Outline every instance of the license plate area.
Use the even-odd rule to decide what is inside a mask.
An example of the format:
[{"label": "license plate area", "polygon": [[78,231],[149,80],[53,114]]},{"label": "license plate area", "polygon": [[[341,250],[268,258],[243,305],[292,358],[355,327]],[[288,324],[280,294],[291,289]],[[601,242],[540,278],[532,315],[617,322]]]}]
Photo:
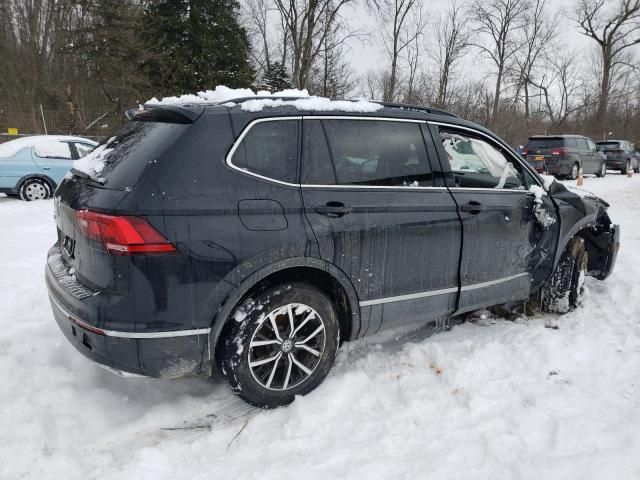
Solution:
[{"label": "license plate area", "polygon": [[537,155],[533,158],[537,161],[543,161],[545,157],[542,155]]},{"label": "license plate area", "polygon": [[74,258],[75,244],[75,240],[65,234],[61,234],[60,241],[60,245],[61,251],[65,260],[69,260]]}]

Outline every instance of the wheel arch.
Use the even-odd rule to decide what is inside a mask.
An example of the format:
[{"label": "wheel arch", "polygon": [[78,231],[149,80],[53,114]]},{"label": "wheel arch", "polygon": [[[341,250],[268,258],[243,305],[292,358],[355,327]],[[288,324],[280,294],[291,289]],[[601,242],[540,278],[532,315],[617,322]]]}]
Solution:
[{"label": "wheel arch", "polygon": [[340,269],[328,262],[317,258],[307,257],[283,259],[263,267],[252,274],[234,287],[227,283],[228,293],[216,312],[212,321],[211,330],[209,339],[211,360],[215,357],[215,352],[223,329],[238,305],[246,298],[259,289],[288,281],[302,281],[310,284],[321,290],[330,297],[339,310],[341,337],[347,341],[356,337],[360,329],[360,311],[358,297],[354,287],[348,278]]},{"label": "wheel arch", "polygon": [[36,174],[28,174],[20,178],[20,179],[16,184],[15,191],[19,192],[25,182],[29,180],[36,179],[44,181],[48,184],[51,189],[52,196],[55,191],[57,187],[56,182],[50,177],[47,175],[38,173]]}]

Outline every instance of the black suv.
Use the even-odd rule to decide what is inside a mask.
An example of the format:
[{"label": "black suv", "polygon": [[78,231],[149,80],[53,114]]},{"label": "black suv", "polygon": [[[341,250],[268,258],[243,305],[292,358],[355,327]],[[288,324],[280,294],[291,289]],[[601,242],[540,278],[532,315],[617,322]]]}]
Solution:
[{"label": "black suv", "polygon": [[606,155],[606,163],[608,168],[619,170],[623,174],[627,174],[631,169],[637,173],[640,173],[640,152],[637,151],[633,143],[623,140],[609,140],[597,142],[597,148]]},{"label": "black suv", "polygon": [[590,195],[573,193],[557,182],[547,185],[506,143],[482,127],[436,109],[367,103],[369,112],[319,111],[313,100],[272,100],[239,99],[223,105],[154,105],[130,113],[131,120],[95,154],[101,159],[94,176],[75,169],[55,192],[55,212],[59,240],[48,252],[46,279],[54,315],[63,333],[83,354],[115,371],[166,378],[223,374],[235,393],[254,405],[272,407],[285,404],[318,386],[330,371],[340,343],[421,320],[438,332],[462,321],[460,314],[491,305],[534,299],[544,311],[567,312],[579,304],[585,275],[606,279],[615,263],[620,230],[608,218],[606,202]]},{"label": "black suv", "polygon": [[605,176],[607,168],[606,156],[598,150],[595,143],[589,138],[577,135],[559,135],[555,136],[536,136],[530,137],[522,153],[533,168],[539,173],[546,172],[555,176],[577,179],[580,167],[585,174],[595,174],[599,177]]}]

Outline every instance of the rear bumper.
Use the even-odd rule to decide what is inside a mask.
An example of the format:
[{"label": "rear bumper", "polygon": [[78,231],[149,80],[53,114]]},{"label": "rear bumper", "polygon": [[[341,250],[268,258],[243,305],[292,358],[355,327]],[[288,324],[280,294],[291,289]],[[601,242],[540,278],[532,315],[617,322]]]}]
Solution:
[{"label": "rear bumper", "polygon": [[608,159],[607,158],[606,163],[607,168],[612,169],[621,169],[626,161],[625,161],[618,159]]},{"label": "rear bumper", "polygon": [[78,292],[56,272],[55,250],[48,258],[45,277],[54,318],[65,337],[81,353],[88,358],[108,368],[122,373],[165,378],[175,378],[189,376],[209,376],[211,372],[211,363],[209,351],[209,329],[154,331],[143,332],[106,329],[100,326],[101,311],[99,307],[99,293],[87,297],[85,292]]}]

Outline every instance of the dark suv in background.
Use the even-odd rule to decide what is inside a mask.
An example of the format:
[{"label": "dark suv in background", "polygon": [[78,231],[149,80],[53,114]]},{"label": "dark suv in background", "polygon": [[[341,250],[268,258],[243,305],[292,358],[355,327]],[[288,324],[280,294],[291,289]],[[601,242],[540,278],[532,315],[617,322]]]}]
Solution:
[{"label": "dark suv in background", "polygon": [[534,136],[530,137],[522,153],[533,168],[539,173],[546,172],[555,176],[576,179],[581,167],[584,174],[595,174],[599,177],[605,176],[607,167],[605,155],[598,150],[595,143],[589,138],[578,135],[557,135],[553,136]]},{"label": "dark suv in background", "polygon": [[[115,371],[165,378],[222,374],[237,395],[256,406],[271,407],[286,404],[320,384],[331,368],[341,342],[421,321],[436,333],[461,321],[461,314],[483,307],[533,298],[544,311],[564,313],[579,305],[586,274],[603,280],[612,272],[620,231],[608,218],[607,203],[596,197],[573,193],[558,182],[546,183],[502,140],[480,126],[436,109],[362,102],[272,99],[242,99],[211,105],[148,105],[129,114],[131,120],[64,180],[54,195],[58,240],[48,253],[46,279],[54,316],[65,336],[81,353]],[[85,169],[94,160],[99,176]]]},{"label": "dark suv in background", "polygon": [[640,173],[640,154],[631,142],[623,140],[608,140],[597,142],[597,148],[606,155],[606,165],[610,169],[620,170],[622,174],[626,174],[630,170]]}]

